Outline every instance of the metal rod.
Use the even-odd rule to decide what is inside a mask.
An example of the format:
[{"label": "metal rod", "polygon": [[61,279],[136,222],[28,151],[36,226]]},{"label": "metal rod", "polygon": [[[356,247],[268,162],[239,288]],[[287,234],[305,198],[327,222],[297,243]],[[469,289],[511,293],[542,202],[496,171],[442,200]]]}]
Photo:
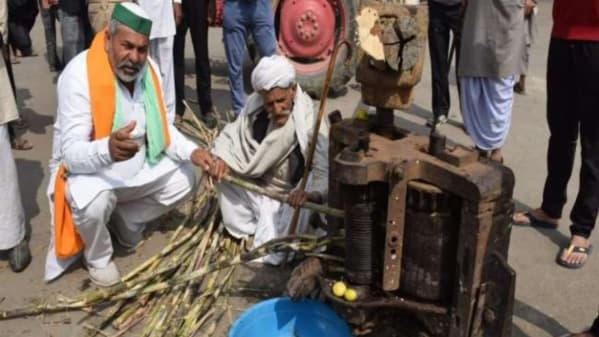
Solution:
[{"label": "metal rod", "polygon": [[[342,40],[335,48],[332,54],[329,62],[325,80],[320,99],[320,106],[308,151],[302,179],[300,183],[299,190],[304,191],[306,186],[308,177],[311,170],[315,150],[318,139],[319,131],[324,112],[325,104],[328,95],[330,84],[335,67],[338,53],[342,46],[346,45],[348,52],[345,63],[347,63],[351,60],[352,54],[351,44],[346,40]],[[291,235],[295,234],[299,217],[300,208],[295,208],[294,214],[290,224],[288,234]]]}]

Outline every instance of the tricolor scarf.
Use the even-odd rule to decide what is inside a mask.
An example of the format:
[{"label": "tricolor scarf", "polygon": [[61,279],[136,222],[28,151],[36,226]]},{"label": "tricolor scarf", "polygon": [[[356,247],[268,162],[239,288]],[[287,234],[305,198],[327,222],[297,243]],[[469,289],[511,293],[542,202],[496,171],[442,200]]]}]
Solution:
[{"label": "tricolor scarf", "polygon": [[[113,71],[107,54],[105,50],[105,29],[96,35],[87,54],[87,69],[93,128],[91,139],[95,140],[107,137],[115,130],[119,129],[124,124],[117,93],[117,78]],[[152,165],[157,163],[170,143],[166,113],[166,109],[158,76],[156,72],[149,63],[143,75],[142,84],[144,88],[144,105],[146,116],[147,160]],[[54,201],[55,249],[57,257],[64,259],[75,255],[83,249],[84,244],[72,220],[72,212],[66,197],[66,190],[68,173],[62,164],[58,171],[55,184]]]}]

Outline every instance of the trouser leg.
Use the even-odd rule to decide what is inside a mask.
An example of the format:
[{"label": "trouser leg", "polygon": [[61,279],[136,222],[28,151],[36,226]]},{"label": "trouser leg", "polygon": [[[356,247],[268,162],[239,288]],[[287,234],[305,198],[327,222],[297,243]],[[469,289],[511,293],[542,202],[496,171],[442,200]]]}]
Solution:
[{"label": "trouser leg", "polygon": [[76,55],[84,50],[85,44],[84,26],[83,23],[82,18],[77,15],[71,15],[62,10],[58,11],[61,23],[61,32],[63,43],[63,61],[66,66]]},{"label": "trouser leg", "polygon": [[112,242],[109,231],[106,226],[117,203],[117,197],[114,191],[111,190],[100,192],[88,205],[81,209],[77,208],[76,204],[72,201],[73,199],[67,188],[67,197],[71,206],[73,216],[73,220],[84,243],[84,254],[87,264],[95,268],[103,268],[107,266],[111,260],[113,252]]},{"label": "trouser leg", "polygon": [[189,24],[190,31],[195,57],[196,91],[201,113],[205,114],[213,111],[213,105],[211,91],[211,71],[208,48],[208,1],[203,1],[185,0],[183,3],[184,7],[191,17]]},{"label": "trouser leg", "polygon": [[120,243],[128,247],[134,247],[142,238],[142,233],[147,223],[161,216],[178,205],[178,203],[186,199],[195,188],[196,181],[194,165],[187,164],[180,167],[180,168],[150,184],[139,187],[133,188],[120,189],[116,191],[119,202],[116,207],[112,220],[111,228],[117,231]]},{"label": "trouser leg", "polygon": [[450,101],[448,76],[449,72],[448,56],[450,35],[449,25],[444,12],[447,6],[442,5],[433,1],[429,3],[429,27],[428,31],[430,55],[432,83],[432,103],[433,115],[437,117],[448,114]]},{"label": "trouser leg", "polygon": [[256,7],[254,14],[253,20],[251,24],[253,37],[261,57],[273,55],[276,51],[276,41],[274,25],[274,17],[272,9],[272,5],[270,0],[257,0],[255,5]]},{"label": "trouser leg", "polygon": [[9,40],[11,45],[18,50],[24,55],[30,54],[32,49],[31,42],[29,35],[26,30],[22,23],[12,19],[9,19]]},{"label": "trouser leg", "polygon": [[185,41],[188,28],[187,21],[187,11],[186,15],[178,26],[176,35],[174,39],[173,52],[173,60],[174,74],[176,106],[175,111],[178,116],[183,116],[185,109],[183,102],[185,98],[185,83],[184,79],[185,75]]},{"label": "trouser leg", "polygon": [[59,68],[58,56],[57,55],[56,32],[56,15],[57,7],[52,5],[49,9],[44,9],[40,4],[40,9],[42,21],[44,29],[44,33],[46,46],[46,50],[48,63],[50,67]]},{"label": "trouser leg", "polygon": [[150,56],[157,62],[160,69],[165,104],[167,108],[167,112],[169,113],[175,109],[175,89],[174,78],[173,55],[173,48],[174,36],[154,39],[150,41]]},{"label": "trouser leg", "polygon": [[219,203],[223,220],[223,224],[230,234],[237,238],[246,237],[255,233],[258,219],[258,214],[254,207],[250,192],[244,190],[238,187],[227,184],[219,184],[218,190]]},{"label": "trouser leg", "polygon": [[243,82],[243,76],[242,71],[243,63],[246,53],[246,44],[247,32],[245,19],[239,1],[225,1],[223,27],[223,34],[226,56],[228,64],[228,72],[232,98],[232,108],[235,113],[239,114],[245,102],[245,94]]},{"label": "trouser leg", "polygon": [[544,188],[542,208],[545,213],[553,218],[561,218],[562,212],[567,199],[566,192],[567,184],[572,172],[579,128],[579,117],[577,109],[572,108],[576,106],[575,81],[571,70],[574,65],[574,60],[568,44],[565,40],[552,39],[550,43],[547,71],[547,118],[550,134],[547,155],[547,175]]},{"label": "trouser leg", "polygon": [[580,116],[581,154],[581,164],[579,190],[570,216],[572,221],[571,231],[573,235],[578,235],[589,238],[596,221],[599,204],[599,89],[595,80],[599,77],[599,42],[576,42],[572,48],[574,54],[575,68],[568,70],[574,72],[577,80],[569,84],[576,86],[576,102]]},{"label": "trouser leg", "polygon": [[0,124],[0,188],[2,192],[0,195],[0,224],[0,250],[5,250],[13,248],[21,242],[25,236],[25,218],[21,198],[15,162],[13,157],[8,139],[8,126],[5,124]]}]

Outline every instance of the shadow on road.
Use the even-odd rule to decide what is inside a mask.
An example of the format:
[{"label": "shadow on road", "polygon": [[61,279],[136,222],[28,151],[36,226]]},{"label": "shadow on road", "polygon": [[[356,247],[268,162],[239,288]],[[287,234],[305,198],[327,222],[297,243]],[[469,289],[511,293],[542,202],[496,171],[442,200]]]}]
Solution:
[{"label": "shadow on road", "polygon": [[[53,111],[48,115],[39,113],[28,107],[26,103],[29,100],[33,98],[29,89],[23,88],[17,88],[17,102],[19,114],[27,120],[29,125],[27,130],[33,133],[40,134],[46,134],[46,126],[53,124],[55,112]],[[51,108],[55,111],[54,107]]]},{"label": "shadow on road", "polygon": [[[548,316],[539,310],[531,306],[516,299],[515,301],[514,314],[517,317],[531,324],[555,337],[562,336],[566,336],[570,334],[568,330],[553,318]],[[515,324],[513,326],[512,337],[534,337],[526,333]]]},{"label": "shadow on road", "polygon": [[[554,229],[547,229],[535,227],[525,226],[519,226],[517,227],[530,228],[531,230],[535,230],[552,241],[557,247],[563,247],[568,245],[570,238],[559,231]],[[523,203],[518,200],[514,199],[515,209],[516,212],[524,212],[533,208]]]}]

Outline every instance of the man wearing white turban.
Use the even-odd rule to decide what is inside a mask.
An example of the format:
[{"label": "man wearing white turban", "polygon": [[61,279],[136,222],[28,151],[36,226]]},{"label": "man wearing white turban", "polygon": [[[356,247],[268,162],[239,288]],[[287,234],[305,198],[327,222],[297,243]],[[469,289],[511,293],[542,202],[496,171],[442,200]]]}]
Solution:
[{"label": "man wearing white turban", "polygon": [[[202,167],[213,175],[218,180],[228,173],[241,177],[267,189],[289,195],[289,203],[295,207],[307,201],[322,202],[326,201],[328,182],[328,124],[324,121],[318,130],[314,130],[316,115],[310,98],[296,82],[295,70],[286,57],[275,55],[262,58],[252,73],[252,85],[255,92],[250,96],[235,122],[228,124],[217,138],[210,153],[204,153]],[[238,239],[254,235],[253,245],[256,247],[272,239],[286,235],[294,209],[288,205],[264,196],[222,182],[218,187],[223,221],[229,233]],[[319,133],[313,166],[305,192],[298,191],[296,187],[302,177],[310,139],[314,131]],[[314,232],[308,224],[311,211],[301,210],[297,232]],[[267,263],[280,264],[281,256],[271,255],[262,260]]]}]

